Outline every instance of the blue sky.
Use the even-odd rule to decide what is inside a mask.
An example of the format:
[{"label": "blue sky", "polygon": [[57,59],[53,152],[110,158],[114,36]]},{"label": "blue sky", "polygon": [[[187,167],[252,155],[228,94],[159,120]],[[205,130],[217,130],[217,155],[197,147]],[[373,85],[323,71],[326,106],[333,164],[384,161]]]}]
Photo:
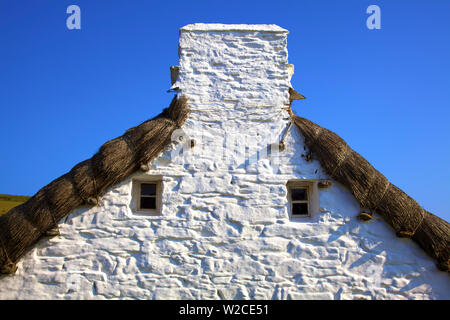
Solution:
[{"label": "blue sky", "polygon": [[[308,100],[296,101],[293,106],[295,112],[337,133],[396,185],[405,191],[427,209],[450,221],[450,146],[450,107],[450,0],[334,1],[317,0],[305,1],[222,1],[70,0],[0,0],[0,138],[0,193],[32,195],[49,182],[70,170],[75,164],[92,156],[104,142],[122,134],[126,130],[159,113],[170,101],[172,95],[166,92],[170,85],[169,66],[178,64],[178,29],[186,24],[198,22],[241,23],[275,23],[291,31],[288,40],[289,60],[296,68],[292,82],[295,89],[306,96]],[[81,9],[81,30],[67,30],[66,25],[66,7],[76,3]],[[381,9],[381,30],[366,29],[366,7],[376,3]]]}]

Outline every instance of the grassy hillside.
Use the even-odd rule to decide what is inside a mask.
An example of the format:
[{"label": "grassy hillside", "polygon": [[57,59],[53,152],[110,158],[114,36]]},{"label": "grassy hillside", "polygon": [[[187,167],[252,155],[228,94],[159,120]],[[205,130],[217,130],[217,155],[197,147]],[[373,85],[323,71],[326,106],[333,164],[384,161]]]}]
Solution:
[{"label": "grassy hillside", "polygon": [[28,200],[31,197],[26,196],[22,196],[6,195],[0,194],[0,215],[4,214],[14,207],[19,205]]}]

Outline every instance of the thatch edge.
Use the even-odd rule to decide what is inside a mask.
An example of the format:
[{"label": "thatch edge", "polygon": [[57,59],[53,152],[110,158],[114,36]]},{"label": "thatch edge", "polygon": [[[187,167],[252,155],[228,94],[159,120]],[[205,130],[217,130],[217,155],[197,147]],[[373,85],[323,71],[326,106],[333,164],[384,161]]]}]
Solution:
[{"label": "thatch edge", "polygon": [[51,182],[40,190],[26,202],[12,209],[0,217],[0,274],[14,274],[17,268],[16,264],[19,259],[42,238],[50,234],[54,234],[53,230],[57,229],[58,222],[76,208],[84,204],[94,204],[103,193],[110,187],[122,181],[159,155],[167,145],[171,143],[171,136],[174,130],[182,127],[189,113],[186,96],[175,96],[170,105],[154,118],[146,121],[135,127],[128,130],[121,136],[105,143],[93,157],[76,165],[67,173]]},{"label": "thatch edge", "polygon": [[[438,269],[446,272],[450,271],[449,265],[450,257],[450,223],[423,209],[417,202],[391,183],[364,158],[348,146],[344,140],[334,133],[306,119],[291,113],[292,120],[297,126],[305,138],[305,142],[312,156],[319,161],[328,175],[348,188],[359,202],[362,208],[380,214],[384,219],[395,231],[399,237],[408,237],[415,241],[429,256],[436,260]],[[350,181],[354,181],[353,185]]]}]

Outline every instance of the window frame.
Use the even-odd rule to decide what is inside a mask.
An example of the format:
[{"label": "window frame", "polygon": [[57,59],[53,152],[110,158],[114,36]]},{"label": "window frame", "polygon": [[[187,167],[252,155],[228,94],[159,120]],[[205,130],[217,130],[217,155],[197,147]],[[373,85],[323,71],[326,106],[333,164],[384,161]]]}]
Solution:
[{"label": "window frame", "polygon": [[[319,211],[318,190],[318,185],[317,181],[305,180],[290,180],[286,185],[287,190],[287,194],[289,206],[289,217],[294,220],[297,219],[302,219],[309,218],[313,217],[315,213]],[[308,215],[293,215],[293,203],[307,203]],[[292,189],[306,189],[307,195],[307,200],[292,200]]]},{"label": "window frame", "polygon": [[[161,215],[162,209],[162,180],[154,178],[156,179],[144,179],[146,180],[137,179],[132,181],[132,195],[131,208],[134,212],[147,214],[152,215]],[[156,202],[156,209],[145,209],[141,208],[141,201],[142,195],[141,193],[143,184],[156,184],[156,192],[155,196]],[[146,197],[152,197],[151,195]]]}]

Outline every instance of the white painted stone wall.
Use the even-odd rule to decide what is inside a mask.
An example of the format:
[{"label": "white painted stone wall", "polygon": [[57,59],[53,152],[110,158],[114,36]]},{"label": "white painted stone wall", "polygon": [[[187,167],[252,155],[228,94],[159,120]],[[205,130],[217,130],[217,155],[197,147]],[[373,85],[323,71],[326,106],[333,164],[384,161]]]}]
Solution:
[{"label": "white painted stone wall", "polygon": [[[379,216],[364,224],[358,220],[359,205],[347,189],[335,182],[327,189],[319,189],[320,210],[310,218],[291,220],[287,211],[286,182],[292,179],[327,179],[317,161],[306,162],[301,155],[307,153],[301,133],[294,125],[286,138],[286,150],[280,153],[280,167],[274,157],[254,157],[271,143],[279,141],[290,120],[287,113],[289,78],[286,43],[287,31],[275,26],[190,25],[180,30],[180,76],[174,86],[189,97],[192,112],[183,129],[188,136],[196,140],[196,146],[182,156],[170,157],[178,145],[172,145],[154,162],[148,174],[139,173],[109,190],[103,197],[98,207],[77,209],[60,223],[61,236],[42,241],[21,260],[17,274],[0,278],[0,298],[7,299],[234,299],[449,299],[450,280],[447,274],[437,270],[433,261],[413,241],[400,239]],[[139,214],[130,210],[132,178],[162,176],[163,185],[162,216]]]}]

